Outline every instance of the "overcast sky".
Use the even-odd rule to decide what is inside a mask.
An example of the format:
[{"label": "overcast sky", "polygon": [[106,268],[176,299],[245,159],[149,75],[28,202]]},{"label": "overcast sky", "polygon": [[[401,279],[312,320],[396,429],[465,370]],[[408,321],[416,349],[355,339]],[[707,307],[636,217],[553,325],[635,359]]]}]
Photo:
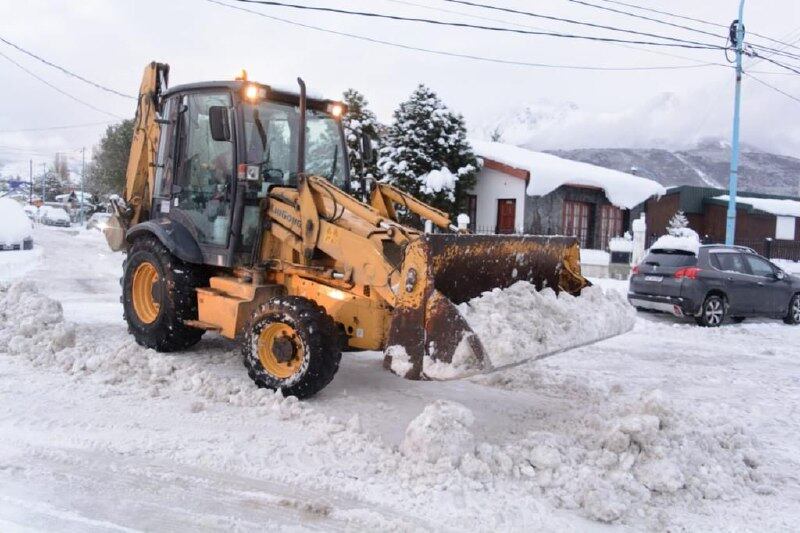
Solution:
[{"label": "overcast sky", "polygon": [[[503,65],[412,51],[300,27],[200,0],[0,0],[0,36],[100,84],[131,94],[137,91],[143,67],[153,59],[171,64],[171,84],[212,79],[230,79],[243,67],[254,80],[286,86],[301,75],[313,90],[335,99],[349,86],[364,92],[380,119],[389,122],[393,109],[421,82],[433,87],[450,107],[463,113],[474,134],[480,135],[498,121],[513,122],[522,113],[537,120],[527,137],[516,132],[513,139],[539,149],[622,146],[686,147],[705,137],[729,138],[733,96],[733,71],[719,66],[697,66],[699,62],[726,63],[721,51],[633,47],[537,36],[507,34],[270,7],[219,0],[235,6],[310,25],[416,47],[516,61],[579,66],[626,67],[695,66],[681,69],[638,71],[588,71]],[[114,121],[113,117],[84,106],[50,88],[0,56],[0,174],[27,173],[27,161],[51,162],[55,151],[64,151],[78,164],[82,145],[91,150],[106,128],[102,125],[71,129],[27,132],[13,130]],[[465,6],[439,0],[300,1],[296,3],[354,9],[488,25],[510,25],[570,33],[626,37],[621,34]],[[800,157],[800,103],[745,78],[742,140],[763,149]],[[484,3],[724,45],[724,40],[602,11],[565,0],[518,1],[478,0]],[[1,52],[65,92],[113,114],[128,118],[135,112],[132,101],[95,89],[0,43]],[[744,17],[748,31],[800,44],[800,2],[793,0],[750,1]],[[728,25],[736,15],[738,0],[626,0],[635,3]],[[800,98],[800,75],[776,73],[778,68],[763,61],[750,67],[758,78]],[[724,36],[726,30],[671,18]],[[623,10],[628,8],[598,0],[586,0]],[[778,46],[754,37],[754,42]]]}]

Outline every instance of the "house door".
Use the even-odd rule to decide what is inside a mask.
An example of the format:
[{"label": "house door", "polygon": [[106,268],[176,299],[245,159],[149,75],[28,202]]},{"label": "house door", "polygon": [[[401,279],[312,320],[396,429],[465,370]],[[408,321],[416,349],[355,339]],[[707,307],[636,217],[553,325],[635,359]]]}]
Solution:
[{"label": "house door", "polygon": [[497,220],[497,234],[507,234],[514,233],[515,229],[516,199],[498,199]]}]

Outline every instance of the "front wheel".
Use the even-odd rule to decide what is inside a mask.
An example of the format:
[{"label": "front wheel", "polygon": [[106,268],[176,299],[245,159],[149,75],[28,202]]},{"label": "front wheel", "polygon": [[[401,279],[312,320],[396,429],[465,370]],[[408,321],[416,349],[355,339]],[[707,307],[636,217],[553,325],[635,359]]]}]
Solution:
[{"label": "front wheel", "polygon": [[339,333],[333,320],[322,307],[310,300],[295,296],[284,296],[272,299],[254,312],[246,332],[242,347],[244,364],[248,370],[248,374],[259,387],[282,391],[283,395],[291,395],[302,399],[314,395],[331,382],[338,369],[341,356]]},{"label": "front wheel", "polygon": [[147,236],[136,240],[131,246],[123,266],[122,297],[124,316],[129,328],[138,344],[162,352],[171,352],[185,349],[197,343],[205,331],[187,326],[184,321],[197,319],[197,301],[195,288],[208,283],[201,266],[184,263],[174,256],[154,237]]},{"label": "front wheel", "polygon": [[721,297],[716,295],[712,295],[707,297],[702,306],[701,309],[700,315],[695,318],[697,324],[704,327],[719,327],[723,322],[727,312],[724,299]]},{"label": "front wheel", "polygon": [[795,294],[792,298],[790,302],[789,309],[787,314],[784,318],[784,322],[791,325],[796,325],[800,324],[800,294]]}]

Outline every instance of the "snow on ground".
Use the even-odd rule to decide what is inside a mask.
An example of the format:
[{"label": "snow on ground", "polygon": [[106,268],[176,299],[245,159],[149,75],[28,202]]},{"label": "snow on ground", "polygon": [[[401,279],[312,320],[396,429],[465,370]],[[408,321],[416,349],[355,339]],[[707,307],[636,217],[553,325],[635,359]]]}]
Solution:
[{"label": "snow on ground", "polygon": [[[40,263],[0,295],[0,523],[1,530],[111,531],[126,528],[156,530],[370,529],[375,530],[600,530],[606,522],[618,528],[667,530],[794,530],[800,514],[800,415],[800,330],[775,321],[751,321],[710,331],[654,313],[639,315],[631,332],[602,342],[495,373],[445,382],[407,382],[382,369],[378,353],[346,354],[335,381],[312,401],[300,402],[254,388],[244,372],[236,344],[210,334],[191,352],[161,355],[137,346],[127,335],[118,302],[121,255],[106,251],[101,235],[40,228],[34,236],[44,249]],[[598,280],[604,288],[624,292],[624,281]]]}]

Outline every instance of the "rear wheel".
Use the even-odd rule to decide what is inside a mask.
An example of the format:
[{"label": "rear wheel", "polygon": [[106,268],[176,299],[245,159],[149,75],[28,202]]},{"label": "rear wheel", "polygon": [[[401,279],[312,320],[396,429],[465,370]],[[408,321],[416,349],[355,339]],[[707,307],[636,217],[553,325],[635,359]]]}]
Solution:
[{"label": "rear wheel", "polygon": [[122,298],[124,317],[128,324],[129,331],[140,345],[163,352],[170,352],[184,349],[198,343],[205,330],[186,326],[183,321],[197,319],[197,299],[195,289],[208,283],[202,267],[185,263],[175,257],[154,237],[143,237],[132,243],[123,267]]},{"label": "rear wheel", "polygon": [[287,296],[273,298],[254,312],[243,342],[243,359],[249,375],[259,387],[282,391],[283,395],[292,395],[302,399],[314,395],[330,383],[338,369],[341,356],[339,333],[332,318],[318,305],[312,301],[301,297]]},{"label": "rear wheel", "polygon": [[795,294],[792,298],[790,302],[789,309],[787,314],[784,318],[784,322],[791,325],[795,325],[800,324],[800,294]]},{"label": "rear wheel", "polygon": [[705,327],[718,327],[723,323],[727,311],[724,299],[720,296],[716,295],[711,295],[706,298],[701,308],[700,315],[694,318],[698,325]]}]

